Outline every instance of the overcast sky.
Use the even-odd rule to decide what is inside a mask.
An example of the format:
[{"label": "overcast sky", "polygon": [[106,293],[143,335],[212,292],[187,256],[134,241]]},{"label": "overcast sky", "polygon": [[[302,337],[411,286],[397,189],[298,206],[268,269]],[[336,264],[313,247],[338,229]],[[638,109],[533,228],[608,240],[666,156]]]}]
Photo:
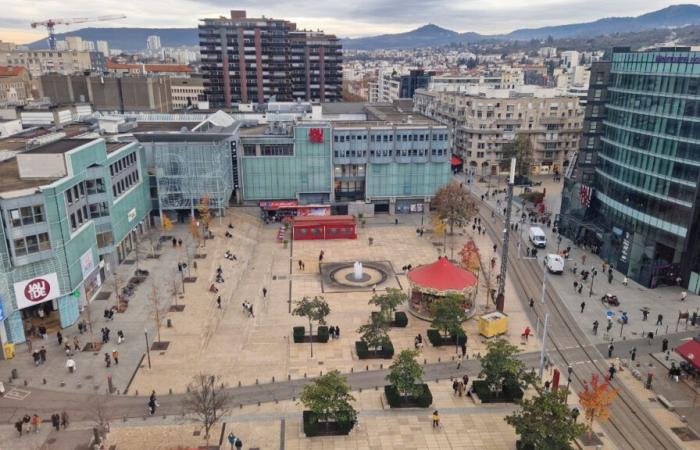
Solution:
[{"label": "overcast sky", "polygon": [[430,22],[460,32],[473,31],[485,34],[508,32],[518,28],[529,28],[589,21],[611,16],[635,16],[669,6],[675,2],[660,0],[392,0],[237,0],[8,0],[0,0],[2,11],[0,18],[0,40],[20,43],[24,43],[45,37],[45,29],[30,29],[30,22],[52,18],[97,17],[102,15],[125,14],[127,19],[76,26],[58,26],[56,31],[63,32],[88,26],[151,27],[195,27],[199,18],[227,15],[230,8],[247,9],[249,17],[267,16],[295,21],[300,27],[319,28],[342,37],[354,37],[407,31]]}]

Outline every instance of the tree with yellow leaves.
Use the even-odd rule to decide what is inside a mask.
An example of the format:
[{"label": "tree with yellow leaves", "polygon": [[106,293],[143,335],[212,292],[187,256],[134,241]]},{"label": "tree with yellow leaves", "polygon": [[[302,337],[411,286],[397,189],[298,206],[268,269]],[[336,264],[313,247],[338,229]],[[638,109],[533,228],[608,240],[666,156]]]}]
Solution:
[{"label": "tree with yellow leaves", "polygon": [[479,250],[474,241],[470,239],[463,247],[460,251],[459,254],[461,258],[461,264],[463,268],[472,272],[477,272],[481,270],[481,264]]},{"label": "tree with yellow leaves", "polygon": [[603,421],[608,420],[610,413],[610,406],[613,400],[618,396],[619,390],[611,388],[609,381],[600,382],[598,374],[593,374],[590,381],[584,383],[584,390],[578,393],[580,403],[584,411],[584,415],[589,427],[589,436],[591,432],[594,420]]},{"label": "tree with yellow leaves", "polygon": [[163,215],[162,222],[162,230],[164,231],[168,231],[172,229],[173,227],[173,225],[171,221],[167,216],[168,215]]}]

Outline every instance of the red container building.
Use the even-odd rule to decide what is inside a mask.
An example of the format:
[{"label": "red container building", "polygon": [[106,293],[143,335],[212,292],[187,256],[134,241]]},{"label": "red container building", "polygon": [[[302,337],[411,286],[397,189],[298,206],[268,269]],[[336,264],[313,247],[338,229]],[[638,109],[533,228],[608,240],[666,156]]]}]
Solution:
[{"label": "red container building", "polygon": [[356,239],[356,221],[354,216],[344,215],[339,216],[309,216],[295,217],[293,221],[293,240],[339,239]]}]

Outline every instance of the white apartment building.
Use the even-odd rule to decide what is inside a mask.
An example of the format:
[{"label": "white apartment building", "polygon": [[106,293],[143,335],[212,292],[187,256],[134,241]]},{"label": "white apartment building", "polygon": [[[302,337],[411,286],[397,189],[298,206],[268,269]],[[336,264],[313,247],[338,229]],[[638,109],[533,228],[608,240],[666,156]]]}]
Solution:
[{"label": "white apartment building", "polygon": [[577,51],[566,51],[562,52],[561,51],[562,66],[569,68],[573,68],[579,65],[581,54]]},{"label": "white apartment building", "polygon": [[45,50],[35,50],[4,52],[0,52],[0,65],[5,66],[21,66],[28,69],[32,77],[38,77],[44,73],[53,72],[64,74],[71,74],[93,69],[93,63],[90,52],[69,50],[70,51],[52,51],[47,49]]},{"label": "white apartment building", "polygon": [[475,86],[480,86],[485,88],[504,89],[513,89],[524,84],[524,70],[521,68],[504,67],[503,70],[492,73],[471,75],[466,74],[462,75],[441,75],[432,77],[427,90],[441,92],[465,92],[471,89]]},{"label": "white apartment building", "polygon": [[82,38],[78,36],[66,36],[65,40],[67,47],[68,50],[81,51],[85,50],[84,49],[84,43]]},{"label": "white apartment building", "polygon": [[110,55],[109,50],[109,45],[108,41],[101,40],[97,40],[99,41],[96,41],[96,47],[97,51],[103,53],[106,57]]},{"label": "white apartment building", "polygon": [[521,134],[529,138],[533,148],[531,174],[563,173],[571,161],[577,147],[583,119],[583,112],[579,105],[578,98],[558,89],[549,89],[526,85],[513,89],[492,89],[481,87],[474,87],[463,93],[417,90],[414,99],[414,110],[450,127],[452,132],[452,151],[464,159],[465,166],[482,176],[496,175],[507,170],[507,161],[503,160],[503,145],[512,142]]},{"label": "white apartment building", "polygon": [[196,77],[191,78],[171,78],[171,89],[173,109],[185,109],[189,107],[197,107],[200,98],[204,98],[204,83],[202,78]]},{"label": "white apartment building", "polygon": [[152,50],[159,50],[161,47],[161,42],[160,37],[156,35],[152,35],[147,37],[147,41],[146,43],[147,49]]},{"label": "white apartment building", "polygon": [[396,99],[400,98],[400,80],[393,78],[397,74],[393,71],[383,71],[378,78],[378,83],[377,92],[378,98],[376,102],[384,103],[391,102]]}]

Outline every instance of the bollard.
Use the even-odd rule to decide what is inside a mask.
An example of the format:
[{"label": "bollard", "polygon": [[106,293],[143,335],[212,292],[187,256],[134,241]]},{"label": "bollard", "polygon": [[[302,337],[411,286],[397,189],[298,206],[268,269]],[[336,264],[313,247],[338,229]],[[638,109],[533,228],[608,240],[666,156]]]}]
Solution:
[{"label": "bollard", "polygon": [[243,405],[241,404],[239,404],[239,409],[242,409],[243,407]]},{"label": "bollard", "polygon": [[304,375],[304,379],[307,379],[307,374],[305,371]]},{"label": "bollard", "polygon": [[351,373],[355,372],[354,371],[354,369],[352,366],[351,368]]},{"label": "bollard", "polygon": [[258,408],[260,405],[261,407],[261,403],[259,400],[257,403]]},{"label": "bollard", "polygon": [[274,399],[274,403],[277,404],[279,403],[277,399]]},{"label": "bollard", "polygon": [[47,382],[46,378],[43,378],[42,380],[42,384],[46,385],[47,383]]},{"label": "bollard", "polygon": [[427,365],[427,359],[424,359],[424,365]]},{"label": "bollard", "polygon": [[126,422],[127,421],[127,417],[125,416],[123,416],[122,419],[123,422]]},{"label": "bollard", "polygon": [[169,388],[169,395],[172,395],[173,394],[172,389],[173,388]]},{"label": "bollard", "polygon": [[172,322],[170,318],[168,318],[166,322],[166,326],[167,328],[171,328],[172,326]]},{"label": "bollard", "polygon": [[28,386],[28,382],[25,378],[23,385],[24,383],[24,386]]},{"label": "bollard", "polygon": [[259,382],[257,378],[256,377],[255,384],[258,385],[259,383]]},{"label": "bollard", "polygon": [[369,370],[369,366],[367,365],[366,367],[366,371],[368,371]]},{"label": "bollard", "polygon": [[362,388],[359,388],[359,393],[362,393]]},{"label": "bollard", "polygon": [[276,377],[272,376],[272,383],[275,383],[275,378]]},{"label": "bollard", "polygon": [[441,359],[439,356],[438,358],[438,363],[442,362],[441,361]]},{"label": "bollard", "polygon": [[61,381],[60,386],[61,387],[65,387],[65,382]]},{"label": "bollard", "polygon": [[323,376],[323,372],[321,369],[320,374],[319,376]]},{"label": "bollard", "polygon": [[378,386],[375,386],[375,391],[378,391]]},{"label": "bollard", "polygon": [[383,363],[381,363],[380,366],[380,370],[383,369]]},{"label": "bollard", "polygon": [[240,379],[238,382],[238,387],[241,387],[242,385]]},{"label": "bollard", "polygon": [[291,374],[288,374],[288,381],[291,381]]}]

